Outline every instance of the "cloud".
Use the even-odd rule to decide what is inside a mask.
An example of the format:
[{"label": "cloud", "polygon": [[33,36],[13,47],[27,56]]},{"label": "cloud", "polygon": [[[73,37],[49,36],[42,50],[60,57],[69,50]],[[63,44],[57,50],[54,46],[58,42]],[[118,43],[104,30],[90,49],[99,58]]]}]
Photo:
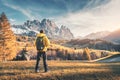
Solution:
[{"label": "cloud", "polygon": [[[21,5],[16,5],[18,4],[17,2],[15,3],[12,2],[10,3],[4,0],[1,0],[5,6],[9,7],[15,10],[20,12],[29,18],[30,20],[42,18],[49,18],[53,20],[57,23],[58,26],[63,25],[64,25],[71,29],[71,30],[75,36],[84,36],[92,32],[103,31],[107,30],[112,31],[117,29],[120,28],[120,4],[119,6],[120,0],[89,0],[88,2],[84,2],[84,5],[82,5],[82,1],[84,1],[85,0],[81,0],[81,5],[78,1],[80,0],[75,0],[73,3],[72,1],[70,2],[63,0],[61,0],[60,5],[56,7],[57,1],[59,0],[53,0],[56,1],[55,4],[47,6],[43,5],[42,7],[43,2],[41,5],[35,3],[30,5],[27,4],[23,6]],[[30,4],[32,1],[28,3]],[[101,2],[102,1],[104,2]]]},{"label": "cloud", "polygon": [[26,16],[30,19],[32,20],[36,18],[32,15],[32,11],[28,9],[25,9],[19,6],[13,4],[9,4],[9,3],[3,1],[4,5],[13,9],[20,12]]},{"label": "cloud", "polygon": [[8,19],[12,22],[15,22],[16,20],[12,18]]},{"label": "cloud", "polygon": [[16,20],[12,18],[9,19],[9,20],[11,24],[12,25],[16,23]]},{"label": "cloud", "polygon": [[[56,22],[60,25],[61,24],[65,25],[70,28],[72,32],[73,32],[75,36],[83,36],[88,34],[92,32],[103,31],[107,30],[112,31],[117,29],[120,28],[120,4],[119,6],[120,0],[112,0],[107,3],[99,6],[94,7],[89,9],[88,7],[86,7],[82,10],[75,13],[68,13],[67,15],[58,17],[57,18]],[[93,4],[93,2],[88,3],[89,5],[90,8],[90,4]],[[98,2],[95,2],[94,5],[96,4],[97,6]]]}]

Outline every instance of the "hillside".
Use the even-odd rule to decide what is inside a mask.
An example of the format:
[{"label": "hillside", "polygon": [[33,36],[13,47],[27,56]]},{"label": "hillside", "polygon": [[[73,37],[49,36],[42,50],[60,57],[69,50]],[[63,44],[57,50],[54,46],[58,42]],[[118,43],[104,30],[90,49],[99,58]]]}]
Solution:
[{"label": "hillside", "polygon": [[120,34],[119,36],[120,32],[120,29],[117,30],[112,32],[107,36],[103,38],[106,40],[111,41],[117,43],[119,43],[120,45]]},{"label": "hillside", "polygon": [[99,31],[101,32],[91,33],[89,34],[84,37],[84,39],[101,39],[109,35],[111,32],[107,31]]},{"label": "hillside", "polygon": [[120,62],[120,54],[112,54],[114,55],[110,55],[106,57],[95,60],[97,62]]},{"label": "hillside", "polygon": [[[55,41],[50,39],[51,44],[50,45],[48,48],[47,55],[48,56],[47,59],[52,60],[59,60],[57,59],[64,60],[89,60],[88,57],[89,54],[91,58],[91,60],[101,58],[109,55],[112,53],[109,51],[105,50],[89,49],[90,48],[86,49],[89,51],[87,53],[85,49],[86,47],[79,49],[76,47],[77,48],[73,47],[75,48],[71,47],[69,47],[61,46],[67,43],[68,42],[67,40],[63,41],[65,40],[60,41],[62,40]],[[31,59],[35,59],[36,57],[36,49],[34,45],[34,39],[36,38],[24,36],[17,36],[17,41],[18,39],[17,43],[17,47],[18,45],[17,50],[17,54],[19,55],[23,49],[23,48],[27,48],[25,49],[29,52],[28,53],[31,57]]]},{"label": "hillside", "polygon": [[85,48],[86,47],[94,49],[108,50],[112,51],[110,50],[120,51],[120,45],[112,43],[112,42],[107,41],[99,39],[94,40],[90,39],[81,39],[83,40],[77,39],[72,39],[72,40],[65,43],[64,46],[76,48]]}]

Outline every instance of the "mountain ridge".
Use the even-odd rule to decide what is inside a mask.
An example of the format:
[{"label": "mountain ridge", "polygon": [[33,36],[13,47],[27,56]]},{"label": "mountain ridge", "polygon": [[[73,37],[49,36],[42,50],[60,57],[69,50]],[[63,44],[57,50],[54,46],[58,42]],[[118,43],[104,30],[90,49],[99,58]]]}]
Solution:
[{"label": "mountain ridge", "polygon": [[120,45],[120,34],[119,36],[120,32],[120,29],[118,29],[114,31],[109,34],[109,35],[103,38],[106,40],[111,41],[117,43],[119,43]]},{"label": "mountain ridge", "polygon": [[97,32],[91,33],[85,36],[84,35],[84,39],[101,39],[109,35],[111,32],[107,31],[101,31]]},{"label": "mountain ridge", "polygon": [[74,36],[70,30],[70,29],[65,26],[62,25],[60,28],[55,24],[55,22],[48,19],[43,19],[42,21],[41,19],[41,23],[39,20],[32,20],[34,21],[27,20],[26,23],[25,21],[23,25],[12,25],[12,30],[13,30],[15,34],[23,35],[32,36],[36,36],[37,32],[38,34],[40,30],[43,29],[48,37],[56,39],[70,39],[74,38]]}]

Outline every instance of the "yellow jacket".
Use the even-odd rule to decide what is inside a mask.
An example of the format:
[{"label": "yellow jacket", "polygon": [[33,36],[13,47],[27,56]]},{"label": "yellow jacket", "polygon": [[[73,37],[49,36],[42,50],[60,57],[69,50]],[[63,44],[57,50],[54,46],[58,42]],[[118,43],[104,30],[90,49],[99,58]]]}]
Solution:
[{"label": "yellow jacket", "polygon": [[[37,34],[37,37],[43,37],[43,43],[45,47],[44,48],[42,51],[47,51],[47,48],[50,45],[50,42],[49,39],[47,37],[44,33],[39,33],[39,34]],[[36,40],[35,40],[35,43],[36,43]],[[36,38],[37,39],[37,38]]]}]

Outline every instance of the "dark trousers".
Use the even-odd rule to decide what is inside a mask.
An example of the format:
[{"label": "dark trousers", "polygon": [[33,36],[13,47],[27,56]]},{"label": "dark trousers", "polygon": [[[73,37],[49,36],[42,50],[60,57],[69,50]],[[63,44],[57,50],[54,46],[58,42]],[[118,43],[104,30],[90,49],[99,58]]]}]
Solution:
[{"label": "dark trousers", "polygon": [[38,52],[37,55],[37,59],[36,63],[35,70],[39,70],[40,68],[40,58],[42,55],[44,67],[45,72],[48,70],[47,65],[47,61],[46,63],[47,59],[46,52]]}]

